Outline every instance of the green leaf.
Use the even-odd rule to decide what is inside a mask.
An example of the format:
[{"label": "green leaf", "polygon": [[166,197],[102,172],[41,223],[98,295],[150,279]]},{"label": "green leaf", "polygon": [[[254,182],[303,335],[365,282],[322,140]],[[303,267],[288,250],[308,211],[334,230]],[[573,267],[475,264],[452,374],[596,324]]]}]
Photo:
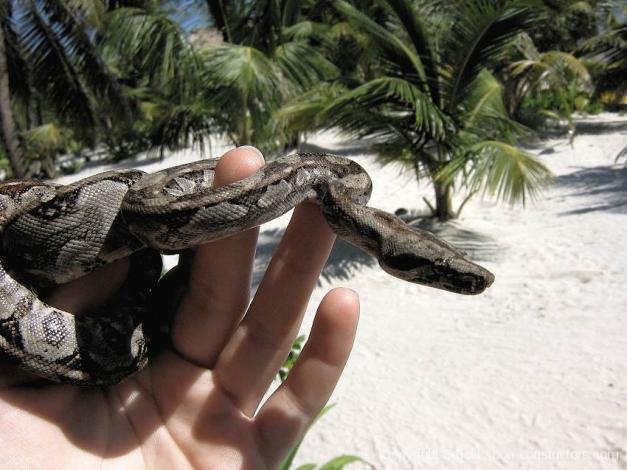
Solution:
[{"label": "green leaf", "polygon": [[413,84],[400,78],[394,77],[381,77],[370,81],[354,89],[333,101],[323,111],[323,115],[329,126],[338,126],[350,129],[362,128],[366,130],[375,126],[380,127],[381,123],[374,122],[368,118],[374,113],[379,113],[387,118],[390,122],[405,118],[411,117],[416,129],[427,134],[436,141],[444,138],[451,124],[447,118],[425,93]]},{"label": "green leaf", "polygon": [[242,95],[262,101],[278,102],[280,94],[280,86],[284,81],[276,64],[262,52],[254,47],[225,44],[204,49],[202,52],[208,72],[207,81],[215,80],[219,84],[235,87]]},{"label": "green leaf", "polygon": [[321,39],[329,30],[331,26],[328,24],[311,21],[301,21],[290,26],[283,28],[282,32],[283,36],[291,40],[298,40]]},{"label": "green leaf", "polygon": [[392,31],[386,29],[352,6],[342,0],[336,0],[334,3],[335,7],[343,14],[357,27],[374,39],[373,44],[375,47],[379,48],[393,60],[395,64],[402,69],[406,77],[416,76],[420,79],[417,81],[426,93],[429,93],[428,83],[430,79],[424,66],[422,59],[417,52],[406,44],[406,42]]},{"label": "green leaf", "polygon": [[56,123],[48,123],[30,129],[21,133],[28,146],[35,152],[46,153],[55,151],[61,148],[65,143],[65,139],[63,135],[62,130]]},{"label": "green leaf", "polygon": [[464,111],[460,116],[464,132],[468,136],[473,136],[473,141],[467,142],[471,144],[479,140],[484,140],[499,136],[501,140],[511,143],[516,142],[519,137],[529,133],[525,127],[510,119],[503,98],[504,88],[492,73],[484,68],[478,75],[472,84],[468,87],[465,97],[460,104],[460,109]]},{"label": "green leaf", "polygon": [[516,7],[506,2],[492,2],[488,0],[463,0],[457,3],[458,11],[457,18],[445,49],[451,54],[444,57],[453,72],[452,80],[446,85],[450,87],[448,94],[449,110],[454,109],[463,97],[467,89],[482,70],[498,65],[504,59],[511,41],[522,31],[529,27],[533,18],[529,9],[522,7]]},{"label": "green leaf", "polygon": [[295,365],[302,350],[306,337],[305,335],[301,335],[295,339],[293,343],[290,351],[278,373],[280,380],[283,381],[286,379],[294,365]]},{"label": "green leaf", "polygon": [[274,58],[286,77],[292,82],[299,85],[301,90],[306,90],[322,80],[329,80],[338,74],[335,66],[325,58],[319,50],[303,42],[293,41],[278,45],[274,53]]},{"label": "green leaf", "polygon": [[297,95],[277,112],[276,116],[290,131],[299,132],[310,131],[327,127],[323,118],[322,112],[327,106],[332,101],[343,95],[348,90],[342,85],[335,82],[330,83],[326,82],[322,82],[310,88],[307,92]]},{"label": "green leaf", "polygon": [[345,455],[334,458],[321,466],[320,466],[319,470],[340,470],[352,463],[359,462],[363,462],[363,460],[359,457],[351,455]]},{"label": "green leaf", "polygon": [[534,156],[518,148],[499,141],[483,141],[469,147],[467,151],[469,155],[460,154],[441,170],[436,177],[440,180],[446,182],[453,182],[456,176],[467,170],[467,164],[471,164],[471,169],[468,173],[469,190],[474,191],[483,189],[484,193],[494,195],[499,199],[513,204],[520,200],[524,205],[528,199],[535,197],[539,190],[549,183],[553,177],[547,167]]},{"label": "green leaf", "polygon": [[[294,446],[290,451],[288,455],[280,465],[278,470],[289,470],[294,460],[303,441],[302,437]],[[309,426],[308,430],[321,418],[336,405],[332,404],[324,407],[316,416]]]},{"label": "green leaf", "polygon": [[419,17],[414,9],[414,3],[403,0],[378,0],[378,3],[394,12],[399,22],[402,24],[407,36],[421,60],[423,68],[423,73],[420,77],[427,83],[429,91],[434,103],[440,104],[440,92],[436,83],[433,82],[432,78],[438,75],[436,64],[435,51],[429,38],[430,33]]},{"label": "green leaf", "polygon": [[146,77],[151,87],[164,93],[174,93],[180,96],[182,87],[190,84],[190,79],[199,74],[199,64],[193,50],[185,38],[180,26],[166,14],[161,12],[152,12],[138,8],[118,8],[107,16],[101,44],[101,48],[106,57],[123,73],[133,77]]}]

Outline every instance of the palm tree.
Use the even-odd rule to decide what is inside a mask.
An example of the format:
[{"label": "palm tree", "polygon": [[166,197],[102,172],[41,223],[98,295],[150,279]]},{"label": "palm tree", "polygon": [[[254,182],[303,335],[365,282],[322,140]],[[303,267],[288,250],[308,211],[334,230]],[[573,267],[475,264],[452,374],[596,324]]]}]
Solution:
[{"label": "palm tree", "polygon": [[160,1],[146,0],[143,5],[117,8],[104,17],[102,28],[95,42],[100,53],[122,84],[126,95],[136,104],[134,124],[132,128],[118,128],[120,134],[111,136],[105,141],[113,153],[120,159],[139,150],[154,147],[174,149],[196,143],[203,146],[209,131],[214,128],[216,110],[205,80],[206,71],[196,50],[186,37],[182,28],[168,13]]},{"label": "palm tree", "polygon": [[529,26],[532,18],[529,10],[511,3],[486,0],[459,0],[452,9],[437,1],[380,0],[375,3],[385,14],[376,21],[346,2],[340,0],[335,3],[337,9],[370,43],[380,57],[379,64],[368,73],[372,77],[350,90],[336,84],[321,86],[291,104],[283,113],[291,122],[303,123],[302,115],[315,116],[318,127],[339,127],[358,135],[371,137],[379,142],[375,147],[384,162],[392,161],[405,163],[415,171],[417,178],[428,177],[433,185],[435,200],[432,211],[441,221],[457,216],[465,201],[456,212],[452,206],[452,192],[457,181],[466,185],[470,196],[482,189],[508,201],[525,200],[550,179],[549,171],[531,155],[513,146],[525,130],[510,119],[503,103],[503,88],[493,73],[503,65],[510,40]]},{"label": "palm tree", "polygon": [[596,7],[599,0],[532,0],[533,5],[538,8],[539,15],[531,34],[535,44],[541,52],[555,50],[572,53],[581,40],[592,37],[597,33],[597,26]]},{"label": "palm tree", "polygon": [[[227,114],[231,122],[230,134],[235,143],[253,143],[269,150],[298,141],[298,134],[283,127],[275,115],[280,106],[290,99],[300,95],[314,85],[337,75],[336,69],[314,44],[326,26],[316,21],[317,9],[311,9],[307,15],[303,13],[308,3],[302,0],[282,1],[266,0],[262,2],[254,2],[235,24],[248,26],[231,29],[232,42],[206,49],[206,61],[213,83],[217,86],[216,95],[223,97],[223,102],[230,103]],[[239,122],[240,126],[233,129],[232,124]]]},{"label": "palm tree", "polygon": [[226,40],[223,44],[206,47],[203,52],[204,62],[208,71],[207,81],[214,99],[220,103],[221,117],[223,128],[234,144],[252,143],[268,151],[295,140],[297,135],[286,133],[275,118],[275,111],[289,99],[301,94],[313,85],[336,75],[336,69],[312,42],[325,26],[315,21],[317,10],[310,8],[308,14],[304,13],[308,2],[302,0],[286,1],[267,0],[260,2],[243,3],[236,7],[236,2],[210,2],[212,14],[221,27]]},{"label": "palm tree", "polygon": [[105,56],[129,91],[140,103],[141,117],[138,122],[142,132],[152,144],[173,146],[188,143],[188,136],[201,143],[209,130],[225,134],[234,145],[253,144],[269,152],[291,139],[278,126],[273,114],[282,102],[334,73],[335,69],[298,29],[301,19],[301,2],[210,2],[210,11],[226,42],[206,44],[201,41],[189,41],[182,30],[156,2],[141,8],[120,8],[109,16],[100,43]]},{"label": "palm tree", "polygon": [[4,3],[0,5],[0,120],[2,124],[2,133],[3,139],[13,173],[15,177],[21,178],[26,175],[26,165],[21,150],[16,129],[15,121],[11,104],[11,96],[9,78],[9,73],[5,35],[5,31],[9,14],[9,4]]},{"label": "palm tree", "polygon": [[520,109],[527,97],[534,97],[537,102],[539,97],[546,96],[547,100],[547,107],[535,110],[537,114],[542,114],[551,118],[566,119],[574,133],[574,122],[572,118],[572,113],[589,100],[593,87],[590,74],[584,62],[571,53],[554,50],[540,53],[527,33],[522,33],[515,39],[514,46],[516,59],[504,68],[502,75],[506,88],[506,101],[509,113],[521,121]]},{"label": "palm tree", "polygon": [[97,52],[91,37],[94,27],[88,23],[106,9],[100,0],[77,0],[70,2],[51,0],[12,0],[2,2],[0,10],[0,107],[3,126],[4,143],[10,159],[15,177],[26,176],[28,164],[20,136],[28,129],[42,125],[43,121],[58,122],[74,130],[74,137],[93,145],[104,128],[110,127],[111,122],[130,121],[130,106],[115,77]]},{"label": "palm tree", "polygon": [[[605,31],[598,35],[583,42],[577,49],[576,54],[589,65],[593,72],[597,95],[606,92],[613,96],[615,102],[619,102],[627,93],[627,81],[625,77],[627,73],[627,20],[627,7],[622,5],[622,21],[612,15],[608,15],[608,21]],[[613,11],[619,10],[620,5],[608,1],[607,8],[613,7]]]}]

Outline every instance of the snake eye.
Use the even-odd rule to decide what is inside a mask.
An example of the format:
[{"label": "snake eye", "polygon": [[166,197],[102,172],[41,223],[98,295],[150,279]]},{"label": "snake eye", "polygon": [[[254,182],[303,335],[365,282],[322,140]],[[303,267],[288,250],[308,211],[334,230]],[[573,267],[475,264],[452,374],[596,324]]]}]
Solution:
[{"label": "snake eye", "polygon": [[435,260],[433,264],[435,272],[443,274],[450,270],[450,263],[449,259],[445,258],[440,258]]}]

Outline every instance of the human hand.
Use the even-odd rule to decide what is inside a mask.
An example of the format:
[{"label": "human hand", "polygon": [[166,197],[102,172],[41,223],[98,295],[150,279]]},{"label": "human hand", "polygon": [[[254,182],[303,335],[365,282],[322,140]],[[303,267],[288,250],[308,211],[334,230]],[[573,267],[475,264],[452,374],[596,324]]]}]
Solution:
[{"label": "human hand", "polygon": [[[309,340],[287,379],[259,409],[263,398],[295,339],[310,296],[335,238],[315,204],[303,204],[297,208],[250,306],[250,286],[258,228],[197,248],[192,260],[189,284],[172,324],[172,350],[164,351],[143,370],[122,383],[108,388],[90,389],[68,385],[12,386],[0,390],[0,435],[2,464],[14,468],[171,468],[182,469],[275,468],[299,439],[331,394],[346,363],[355,335],[359,309],[357,294],[344,288],[330,291],[319,306]],[[73,311],[104,302],[124,280],[128,269],[128,260],[122,260],[58,289],[49,300],[52,305]],[[226,153],[216,171],[216,184],[223,185],[245,177],[264,164],[254,149],[243,147]]]}]

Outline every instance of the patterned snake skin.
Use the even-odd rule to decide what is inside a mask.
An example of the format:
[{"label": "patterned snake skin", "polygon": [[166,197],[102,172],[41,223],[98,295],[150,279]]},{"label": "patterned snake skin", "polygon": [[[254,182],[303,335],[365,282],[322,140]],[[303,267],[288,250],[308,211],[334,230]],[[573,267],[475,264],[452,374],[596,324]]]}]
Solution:
[{"label": "patterned snake skin", "polygon": [[[47,379],[84,385],[101,386],[117,383],[143,367],[158,348],[147,302],[160,274],[159,253],[176,253],[259,225],[283,214],[301,202],[311,200],[319,204],[328,223],[338,235],[376,257],[385,271],[400,279],[463,294],[479,294],[493,282],[494,275],[466,259],[462,252],[427,232],[411,227],[392,215],[366,206],[371,190],[371,182],[364,169],[351,160],[327,154],[296,154],[273,161],[248,178],[217,189],[212,188],[216,160],[204,160],[151,174],[135,170],[105,172],[65,186],[35,181],[19,181],[0,184],[0,351],[27,370]],[[108,263],[131,255],[130,274],[116,296],[105,308],[87,315],[76,316],[50,306],[41,299],[52,286],[78,278]]]}]

